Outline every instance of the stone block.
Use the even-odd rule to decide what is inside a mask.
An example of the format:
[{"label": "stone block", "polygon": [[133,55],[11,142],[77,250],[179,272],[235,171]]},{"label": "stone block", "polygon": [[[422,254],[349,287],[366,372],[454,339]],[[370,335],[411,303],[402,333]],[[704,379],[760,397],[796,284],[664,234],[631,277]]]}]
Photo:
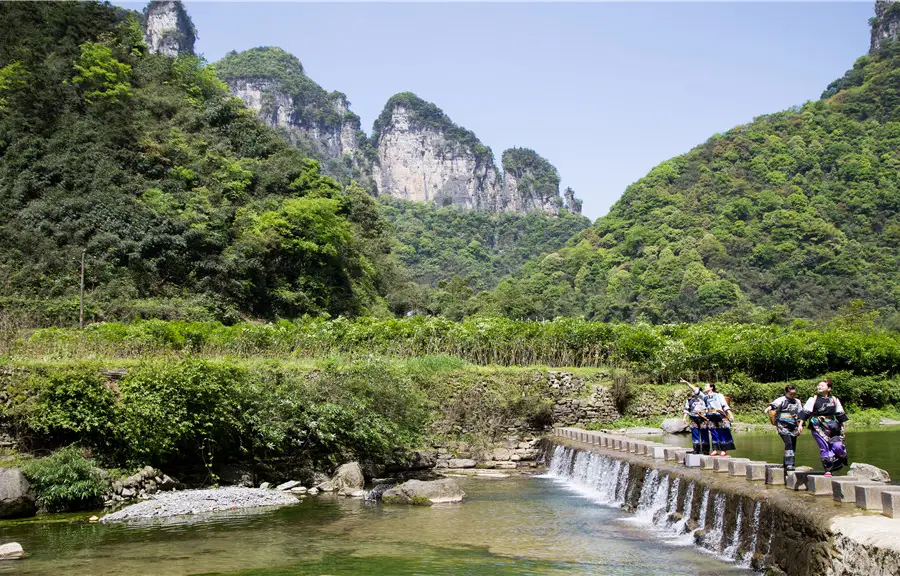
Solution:
[{"label": "stone block", "polygon": [[758,464],[761,462],[752,462],[748,459],[740,458],[731,458],[728,462],[728,474],[734,476],[746,477],[746,470],[747,464]]},{"label": "stone block", "polygon": [[808,475],[807,480],[807,491],[816,496],[833,496],[832,483],[833,477],[827,477],[820,474]]},{"label": "stone block", "polygon": [[676,447],[665,447],[665,460],[670,461],[678,461],[677,455],[678,450],[686,450],[684,449],[680,449]]},{"label": "stone block", "polygon": [[900,486],[894,486],[881,483],[880,487],[862,484],[855,485],[855,502],[858,507],[868,510],[883,512],[883,503],[882,494],[886,492],[900,492]]},{"label": "stone block", "polygon": [[769,464],[765,463],[756,463],[748,462],[746,465],[746,478],[751,481],[766,481],[766,470]]},{"label": "stone block", "polygon": [[715,457],[706,455],[700,455],[700,469],[712,470],[714,466],[715,462],[719,457]]},{"label": "stone block", "polygon": [[683,449],[676,451],[676,462],[680,464],[685,464],[685,460],[687,455],[689,452],[689,450]]},{"label": "stone block", "polygon": [[656,445],[650,447],[652,458],[660,460],[665,460],[665,455],[666,447],[661,445]]},{"label": "stone block", "polygon": [[769,485],[785,485],[785,472],[783,467],[779,466],[767,466],[765,470],[765,483]]},{"label": "stone block", "polygon": [[719,457],[714,461],[713,471],[717,473],[729,473],[731,463],[736,460],[748,461],[750,459],[744,458]]},{"label": "stone block", "polygon": [[686,453],[684,463],[686,467],[699,468],[701,465],[701,459],[702,455],[693,453]]},{"label": "stone block", "polygon": [[805,467],[798,467],[796,470],[785,472],[785,486],[789,489],[797,491],[804,491],[808,490],[808,481],[811,468]]},{"label": "stone block", "polygon": [[900,492],[892,491],[882,492],[882,514],[891,518],[900,518]]},{"label": "stone block", "polygon": [[885,486],[885,484],[873,482],[863,481],[854,477],[844,476],[846,477],[832,477],[832,494],[835,501],[842,502],[847,502],[856,503],[856,496],[855,487],[860,485]]}]

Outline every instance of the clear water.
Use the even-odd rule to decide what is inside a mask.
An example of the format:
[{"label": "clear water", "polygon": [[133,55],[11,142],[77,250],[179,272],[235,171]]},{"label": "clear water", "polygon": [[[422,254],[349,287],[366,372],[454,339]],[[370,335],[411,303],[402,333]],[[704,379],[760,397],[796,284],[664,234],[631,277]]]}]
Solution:
[{"label": "clear water", "polygon": [[[900,481],[900,427],[885,427],[885,428],[865,430],[847,430],[846,443],[851,463],[855,461],[868,463],[888,471],[895,483]],[[776,463],[782,462],[784,445],[780,437],[773,428],[770,432],[756,432],[735,434],[736,450],[730,451],[729,455]],[[810,466],[816,469],[822,469],[818,449],[809,431],[804,431],[799,440],[796,452],[796,464]],[[646,438],[670,444],[691,447],[690,435],[666,435]]]},{"label": "clear water", "polygon": [[0,542],[19,541],[30,555],[25,561],[0,563],[0,574],[71,576],[229,574],[264,576],[369,574],[432,575],[663,575],[667,576],[748,574],[744,570],[692,547],[667,545],[653,531],[634,523],[621,521],[629,516],[614,506],[597,504],[571,491],[562,483],[548,478],[512,478],[504,479],[459,479],[468,496],[464,503],[427,508],[376,506],[355,500],[318,498],[294,507],[254,514],[232,515],[211,522],[144,527],[90,524],[68,518],[56,522],[36,521],[0,524]]}]

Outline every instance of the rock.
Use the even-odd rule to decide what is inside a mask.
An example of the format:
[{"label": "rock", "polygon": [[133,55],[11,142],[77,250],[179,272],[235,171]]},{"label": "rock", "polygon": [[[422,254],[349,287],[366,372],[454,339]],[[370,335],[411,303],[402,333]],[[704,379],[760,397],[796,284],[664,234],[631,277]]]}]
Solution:
[{"label": "rock", "polygon": [[283,483],[276,486],[275,489],[281,491],[288,491],[302,484],[298,481],[288,481]]},{"label": "rock", "polygon": [[139,473],[142,479],[148,479],[156,477],[156,471],[151,466],[145,466]]},{"label": "rock", "polygon": [[334,483],[330,480],[321,483],[313,488],[318,488],[318,491],[325,492],[335,492]]},{"label": "rock", "polygon": [[114,494],[121,494],[122,491],[124,487],[122,482],[120,481],[114,481],[111,485],[111,490],[112,490]]},{"label": "rock", "polygon": [[145,521],[194,514],[205,514],[221,512],[228,512],[240,509],[299,504],[299,500],[291,494],[271,490],[237,487],[225,487],[213,489],[165,492],[150,496],[146,500],[107,515],[100,519],[100,523],[107,523],[125,521]]},{"label": "rock", "polygon": [[437,503],[460,502],[466,495],[460,488],[456,481],[450,478],[445,478],[438,480],[428,481],[410,480],[404,483],[384,491],[382,495],[382,501],[387,504],[400,504],[429,505]]},{"label": "rock", "polygon": [[314,496],[318,494],[319,492],[319,490],[315,487],[308,489],[307,495],[308,494]]},{"label": "rock", "polygon": [[122,492],[121,493],[122,498],[130,498],[134,497],[136,493],[133,489],[129,488],[123,488]]},{"label": "rock", "polygon": [[472,459],[451,459],[447,461],[447,468],[474,468],[476,465],[476,461]]},{"label": "rock", "polygon": [[16,468],[0,468],[0,518],[16,518],[33,516],[37,510],[34,497],[30,489],[30,484],[20,469]]},{"label": "rock", "polygon": [[382,499],[383,493],[389,489],[390,489],[397,485],[394,483],[377,483],[373,488],[365,497],[366,501],[374,502]]},{"label": "rock", "polygon": [[900,421],[888,418],[881,418],[880,422],[879,420],[879,425],[884,426],[891,426],[900,425]]},{"label": "rock", "polygon": [[92,522],[97,522],[99,521],[99,517],[95,515],[89,518],[88,521],[94,523]]},{"label": "rock", "polygon": [[351,462],[342,465],[336,470],[332,480],[333,485],[332,490],[340,491],[344,489],[355,490],[360,490],[364,487],[365,482],[361,467],[358,462]]},{"label": "rock", "polygon": [[666,433],[673,434],[689,433],[689,425],[685,424],[680,418],[668,418],[662,421],[660,428]]},{"label": "rock", "polygon": [[493,450],[492,455],[492,460],[503,461],[507,461],[510,459],[511,453],[509,449],[505,448],[498,448]]},{"label": "rock", "polygon": [[259,487],[261,489],[265,490],[270,488],[271,486],[272,485],[268,482],[262,482]]},{"label": "rock", "polygon": [[850,466],[848,475],[855,476],[865,481],[880,482],[890,482],[890,476],[888,472],[875,466],[863,463],[854,462]]},{"label": "rock", "polygon": [[145,20],[144,41],[151,52],[173,57],[183,54],[192,55],[196,38],[193,25],[181,2],[173,0],[150,2],[145,13]]},{"label": "rock", "polygon": [[288,490],[293,494],[298,494],[302,495],[307,493],[307,488],[306,488],[302,486],[296,486],[298,487],[293,487]]},{"label": "rock", "polygon": [[353,498],[363,498],[367,495],[365,490],[357,489],[343,488],[337,493],[340,495]]},{"label": "rock", "polygon": [[23,557],[25,553],[21,545],[15,542],[0,545],[0,559],[18,559]]},{"label": "rock", "polygon": [[163,474],[158,484],[158,489],[161,491],[167,491],[174,490],[177,485],[177,481],[167,475]]}]

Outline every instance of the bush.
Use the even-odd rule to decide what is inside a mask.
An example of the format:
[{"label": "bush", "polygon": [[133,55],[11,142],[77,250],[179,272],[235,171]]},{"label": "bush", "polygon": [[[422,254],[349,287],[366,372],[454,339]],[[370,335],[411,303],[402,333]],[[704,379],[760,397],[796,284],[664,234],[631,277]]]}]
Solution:
[{"label": "bush", "polygon": [[27,461],[23,468],[24,473],[37,492],[37,501],[40,507],[50,512],[57,512],[83,510],[94,508],[100,504],[104,495],[108,492],[109,486],[92,460],[85,458],[76,447],[70,446],[60,450],[48,457]]}]

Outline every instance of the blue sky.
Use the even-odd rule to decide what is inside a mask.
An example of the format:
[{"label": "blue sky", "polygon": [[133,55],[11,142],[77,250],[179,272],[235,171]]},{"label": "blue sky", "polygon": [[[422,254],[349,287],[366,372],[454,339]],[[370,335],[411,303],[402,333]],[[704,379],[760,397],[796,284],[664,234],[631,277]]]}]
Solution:
[{"label": "blue sky", "polygon": [[[626,187],[663,160],[685,152],[713,134],[750,121],[753,117],[816,99],[829,82],[843,74],[869,48],[868,18],[873,15],[873,2],[829,3],[495,3],[358,4],[185,2],[198,31],[197,51],[213,62],[229,51],[274,44],[298,56],[310,77],[327,89],[346,92],[367,133],[389,96],[410,90],[441,107],[455,122],[471,130],[499,156],[509,146],[531,147],[558,167],[564,185],[572,186],[584,201],[584,213],[593,219],[606,213]],[[139,10],[144,4],[118,3]]]}]

